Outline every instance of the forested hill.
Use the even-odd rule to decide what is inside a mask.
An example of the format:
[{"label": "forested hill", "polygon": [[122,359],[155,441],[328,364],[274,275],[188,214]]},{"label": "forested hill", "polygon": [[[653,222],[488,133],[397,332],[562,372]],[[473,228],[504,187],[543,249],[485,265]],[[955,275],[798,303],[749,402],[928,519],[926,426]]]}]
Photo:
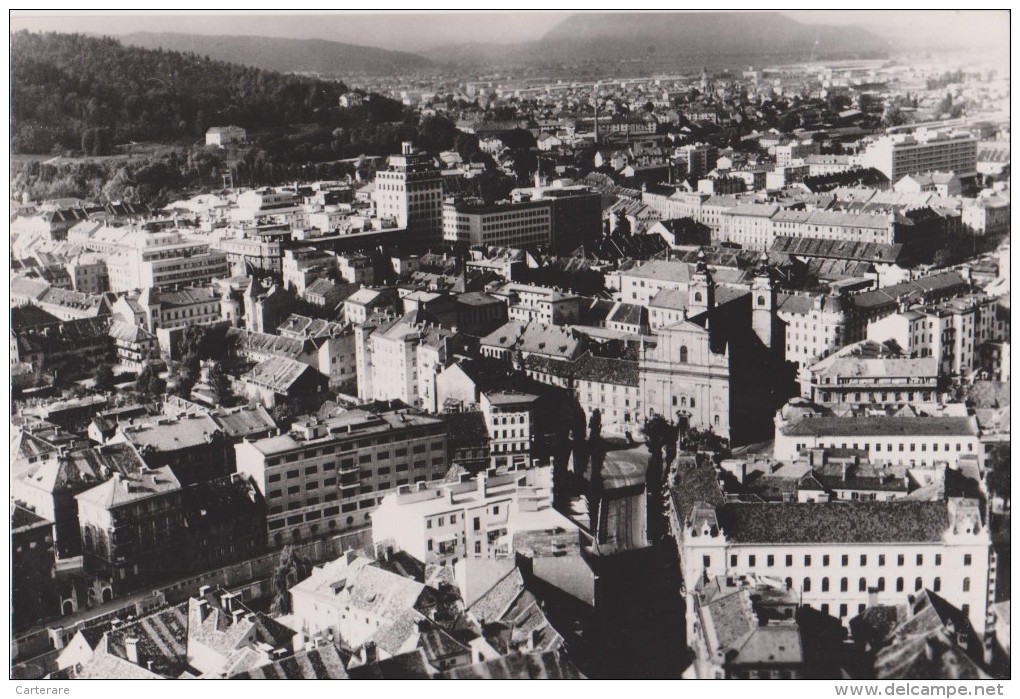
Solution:
[{"label": "forested hill", "polygon": [[195,53],[224,61],[284,72],[312,72],[324,75],[386,74],[405,73],[429,68],[433,64],[429,60],[415,54],[315,39],[295,39],[253,36],[218,36],[172,33],[151,33],[141,32],[120,37],[125,44],[153,49],[158,48]]},{"label": "forested hill", "polygon": [[91,154],[104,154],[112,145],[132,141],[178,141],[201,138],[209,126],[233,124],[255,129],[306,123],[327,123],[346,85],[214,61],[193,54],[130,47],[110,38],[58,33],[35,34],[22,31],[11,36],[14,152],[22,153],[45,153],[81,150]]}]

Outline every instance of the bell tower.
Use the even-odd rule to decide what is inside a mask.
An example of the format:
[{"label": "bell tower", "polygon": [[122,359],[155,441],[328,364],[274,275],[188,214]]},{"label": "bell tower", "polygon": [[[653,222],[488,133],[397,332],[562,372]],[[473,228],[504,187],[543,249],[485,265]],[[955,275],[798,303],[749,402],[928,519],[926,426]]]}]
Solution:
[{"label": "bell tower", "polygon": [[752,326],[755,333],[766,347],[772,348],[775,326],[775,316],[776,296],[768,268],[768,255],[763,252],[755,269],[751,287],[752,313]]},{"label": "bell tower", "polygon": [[687,308],[689,316],[694,316],[714,307],[714,282],[706,261],[704,250],[700,250],[697,257],[697,262],[691,274],[688,289],[688,301]]}]

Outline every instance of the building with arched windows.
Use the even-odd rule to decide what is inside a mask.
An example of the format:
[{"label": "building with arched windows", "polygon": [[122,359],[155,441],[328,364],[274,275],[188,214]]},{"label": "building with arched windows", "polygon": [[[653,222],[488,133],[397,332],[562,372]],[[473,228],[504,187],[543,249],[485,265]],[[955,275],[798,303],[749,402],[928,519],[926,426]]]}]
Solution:
[{"label": "building with arched windows", "polygon": [[784,398],[796,394],[795,371],[784,362],[782,325],[776,317],[775,293],[764,265],[756,271],[751,291],[716,285],[702,253],[688,283],[685,319],[654,330],[654,340],[642,344],[639,363],[639,384],[642,408],[646,417],[657,414],[699,430],[710,430],[735,445],[770,438],[769,418]]}]

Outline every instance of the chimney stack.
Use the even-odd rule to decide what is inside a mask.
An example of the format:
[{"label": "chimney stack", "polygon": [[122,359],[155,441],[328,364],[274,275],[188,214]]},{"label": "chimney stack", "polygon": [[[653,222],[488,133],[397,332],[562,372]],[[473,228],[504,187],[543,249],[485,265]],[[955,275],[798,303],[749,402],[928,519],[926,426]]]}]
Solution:
[{"label": "chimney stack", "polygon": [[138,644],[139,642],[137,638],[130,637],[125,639],[124,643],[127,660],[134,664],[139,664]]}]

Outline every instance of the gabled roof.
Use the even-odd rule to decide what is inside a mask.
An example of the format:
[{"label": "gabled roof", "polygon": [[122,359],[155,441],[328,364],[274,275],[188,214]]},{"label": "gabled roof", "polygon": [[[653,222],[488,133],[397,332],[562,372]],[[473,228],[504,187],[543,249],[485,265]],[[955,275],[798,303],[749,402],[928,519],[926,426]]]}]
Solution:
[{"label": "gabled roof", "polygon": [[[920,593],[910,606],[908,616],[893,629],[885,645],[877,653],[875,659],[875,672],[878,679],[915,679],[936,680],[987,679],[991,676],[978,664],[968,651],[980,649],[980,639],[976,635],[966,615],[938,595],[926,589]],[[959,644],[964,639],[964,648]]]},{"label": "gabled roof", "polygon": [[308,365],[283,356],[273,356],[261,362],[241,377],[242,381],[249,382],[269,389],[277,393],[283,394],[288,393],[297,381],[308,372],[319,373]]},{"label": "gabled roof", "polygon": [[167,494],[179,490],[182,486],[168,465],[157,469],[145,469],[134,474],[127,475],[117,472],[106,482],[76,496],[79,501],[86,502],[107,509],[111,509],[144,499]]}]

